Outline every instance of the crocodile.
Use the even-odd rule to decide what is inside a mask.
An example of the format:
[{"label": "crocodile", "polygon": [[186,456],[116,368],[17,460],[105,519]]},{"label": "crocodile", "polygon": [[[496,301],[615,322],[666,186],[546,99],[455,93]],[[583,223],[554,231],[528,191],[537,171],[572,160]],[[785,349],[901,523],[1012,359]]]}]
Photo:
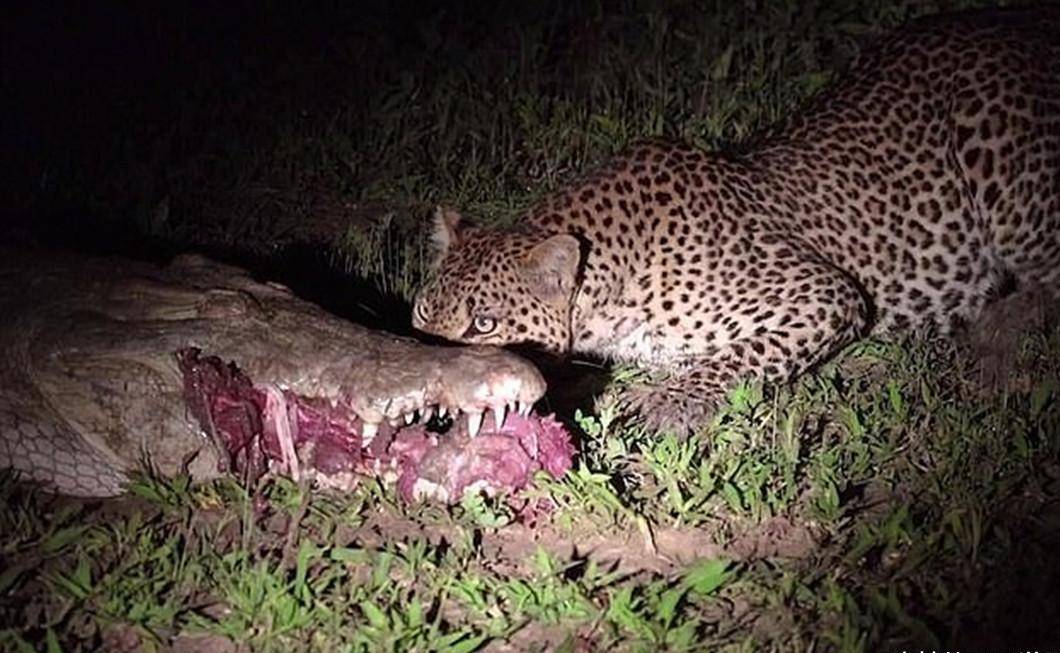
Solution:
[{"label": "crocodile", "polygon": [[[430,345],[349,323],[298,297],[284,285],[254,279],[247,271],[194,254],[180,255],[165,265],[60,252],[0,250],[0,466],[54,493],[103,498],[123,493],[133,473],[146,468],[165,476],[184,472],[201,481],[236,472],[250,479],[272,472],[348,489],[368,472],[396,477],[405,495],[432,494],[450,499],[468,487],[518,488],[537,468],[560,474],[569,466],[573,449],[565,429],[531,410],[547,389],[538,369],[514,354],[488,346],[458,347]],[[453,421],[448,433],[439,433],[437,416]]]}]

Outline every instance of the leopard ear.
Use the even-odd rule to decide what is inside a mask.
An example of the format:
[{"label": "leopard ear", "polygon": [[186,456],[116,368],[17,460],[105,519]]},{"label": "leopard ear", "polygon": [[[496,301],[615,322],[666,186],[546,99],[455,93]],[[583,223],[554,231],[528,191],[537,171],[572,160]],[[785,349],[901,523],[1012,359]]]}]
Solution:
[{"label": "leopard ear", "polygon": [[456,210],[438,205],[435,209],[432,220],[432,230],[430,236],[430,243],[431,253],[430,268],[433,270],[439,268],[448,250],[459,243],[459,227],[463,217]]},{"label": "leopard ear", "polygon": [[524,256],[524,273],[533,288],[548,300],[568,300],[577,285],[581,256],[581,245],[577,238],[567,233],[552,236],[536,245]]}]

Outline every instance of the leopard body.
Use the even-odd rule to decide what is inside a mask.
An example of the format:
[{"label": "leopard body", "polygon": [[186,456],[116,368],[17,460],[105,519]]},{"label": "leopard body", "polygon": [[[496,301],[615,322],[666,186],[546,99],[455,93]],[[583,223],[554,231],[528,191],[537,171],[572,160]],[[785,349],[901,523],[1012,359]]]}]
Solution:
[{"label": "leopard body", "polygon": [[1006,282],[1060,291],[1060,11],[1049,9],[961,14],[916,22],[866,50],[838,80],[793,117],[737,154],[703,151],[681,143],[640,142],[602,168],[547,197],[511,229],[482,228],[466,224],[455,211],[441,210],[436,214],[437,268],[414,303],[413,326],[455,341],[500,344],[530,342],[553,352],[580,352],[665,370],[669,375],[631,400],[657,426],[684,429],[698,424],[733,381],[751,376],[774,380],[800,373],[861,335],[927,327],[947,334],[976,317]]}]

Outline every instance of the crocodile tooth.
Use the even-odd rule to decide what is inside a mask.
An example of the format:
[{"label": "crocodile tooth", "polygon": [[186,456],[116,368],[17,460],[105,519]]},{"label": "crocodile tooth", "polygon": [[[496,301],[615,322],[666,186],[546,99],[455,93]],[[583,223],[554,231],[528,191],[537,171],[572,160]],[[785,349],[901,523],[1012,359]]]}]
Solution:
[{"label": "crocodile tooth", "polygon": [[448,410],[446,406],[442,405],[439,405],[438,410],[438,414],[439,418],[445,418],[447,414]]},{"label": "crocodile tooth", "polygon": [[528,416],[532,407],[532,404],[518,400],[517,405],[519,414],[523,416]]},{"label": "crocodile tooth", "polygon": [[405,425],[411,425],[415,420],[416,422],[415,415],[415,411],[411,412],[405,413],[404,418]]},{"label": "crocodile tooth", "polygon": [[362,432],[362,446],[366,446],[372,442],[378,432],[378,424],[374,423],[364,422]]},{"label": "crocodile tooth", "polygon": [[468,412],[468,432],[470,437],[473,438],[477,436],[481,427],[483,419],[483,412]]},{"label": "crocodile tooth", "polygon": [[427,406],[422,409],[421,413],[422,417],[422,421],[425,423],[429,421],[432,417],[435,409],[431,406]]},{"label": "crocodile tooth", "polygon": [[494,422],[495,424],[494,428],[499,431],[504,425],[506,417],[506,406],[503,404],[498,404],[493,407]]}]

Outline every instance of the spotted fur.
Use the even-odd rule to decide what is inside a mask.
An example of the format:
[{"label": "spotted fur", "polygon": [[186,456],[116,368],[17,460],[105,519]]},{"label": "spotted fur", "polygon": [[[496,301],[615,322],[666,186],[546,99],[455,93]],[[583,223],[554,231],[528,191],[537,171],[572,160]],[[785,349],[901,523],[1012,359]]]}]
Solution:
[{"label": "spotted fur", "polygon": [[465,226],[453,211],[440,216],[436,226],[443,248],[435,275],[415,300],[414,326],[456,341],[501,344],[528,342],[556,352],[580,352],[668,371],[668,379],[632,395],[653,426],[685,428],[698,424],[729,385],[742,378],[784,379],[805,370],[863,333],[932,326],[945,333],[976,317],[1005,278],[1056,291],[1060,267],[1060,14],[1054,10],[969,13],[917,22],[866,51],[844,76],[788,122],[739,155],[702,151],[679,143],[639,143],[594,174],[549,196],[510,231]]}]

